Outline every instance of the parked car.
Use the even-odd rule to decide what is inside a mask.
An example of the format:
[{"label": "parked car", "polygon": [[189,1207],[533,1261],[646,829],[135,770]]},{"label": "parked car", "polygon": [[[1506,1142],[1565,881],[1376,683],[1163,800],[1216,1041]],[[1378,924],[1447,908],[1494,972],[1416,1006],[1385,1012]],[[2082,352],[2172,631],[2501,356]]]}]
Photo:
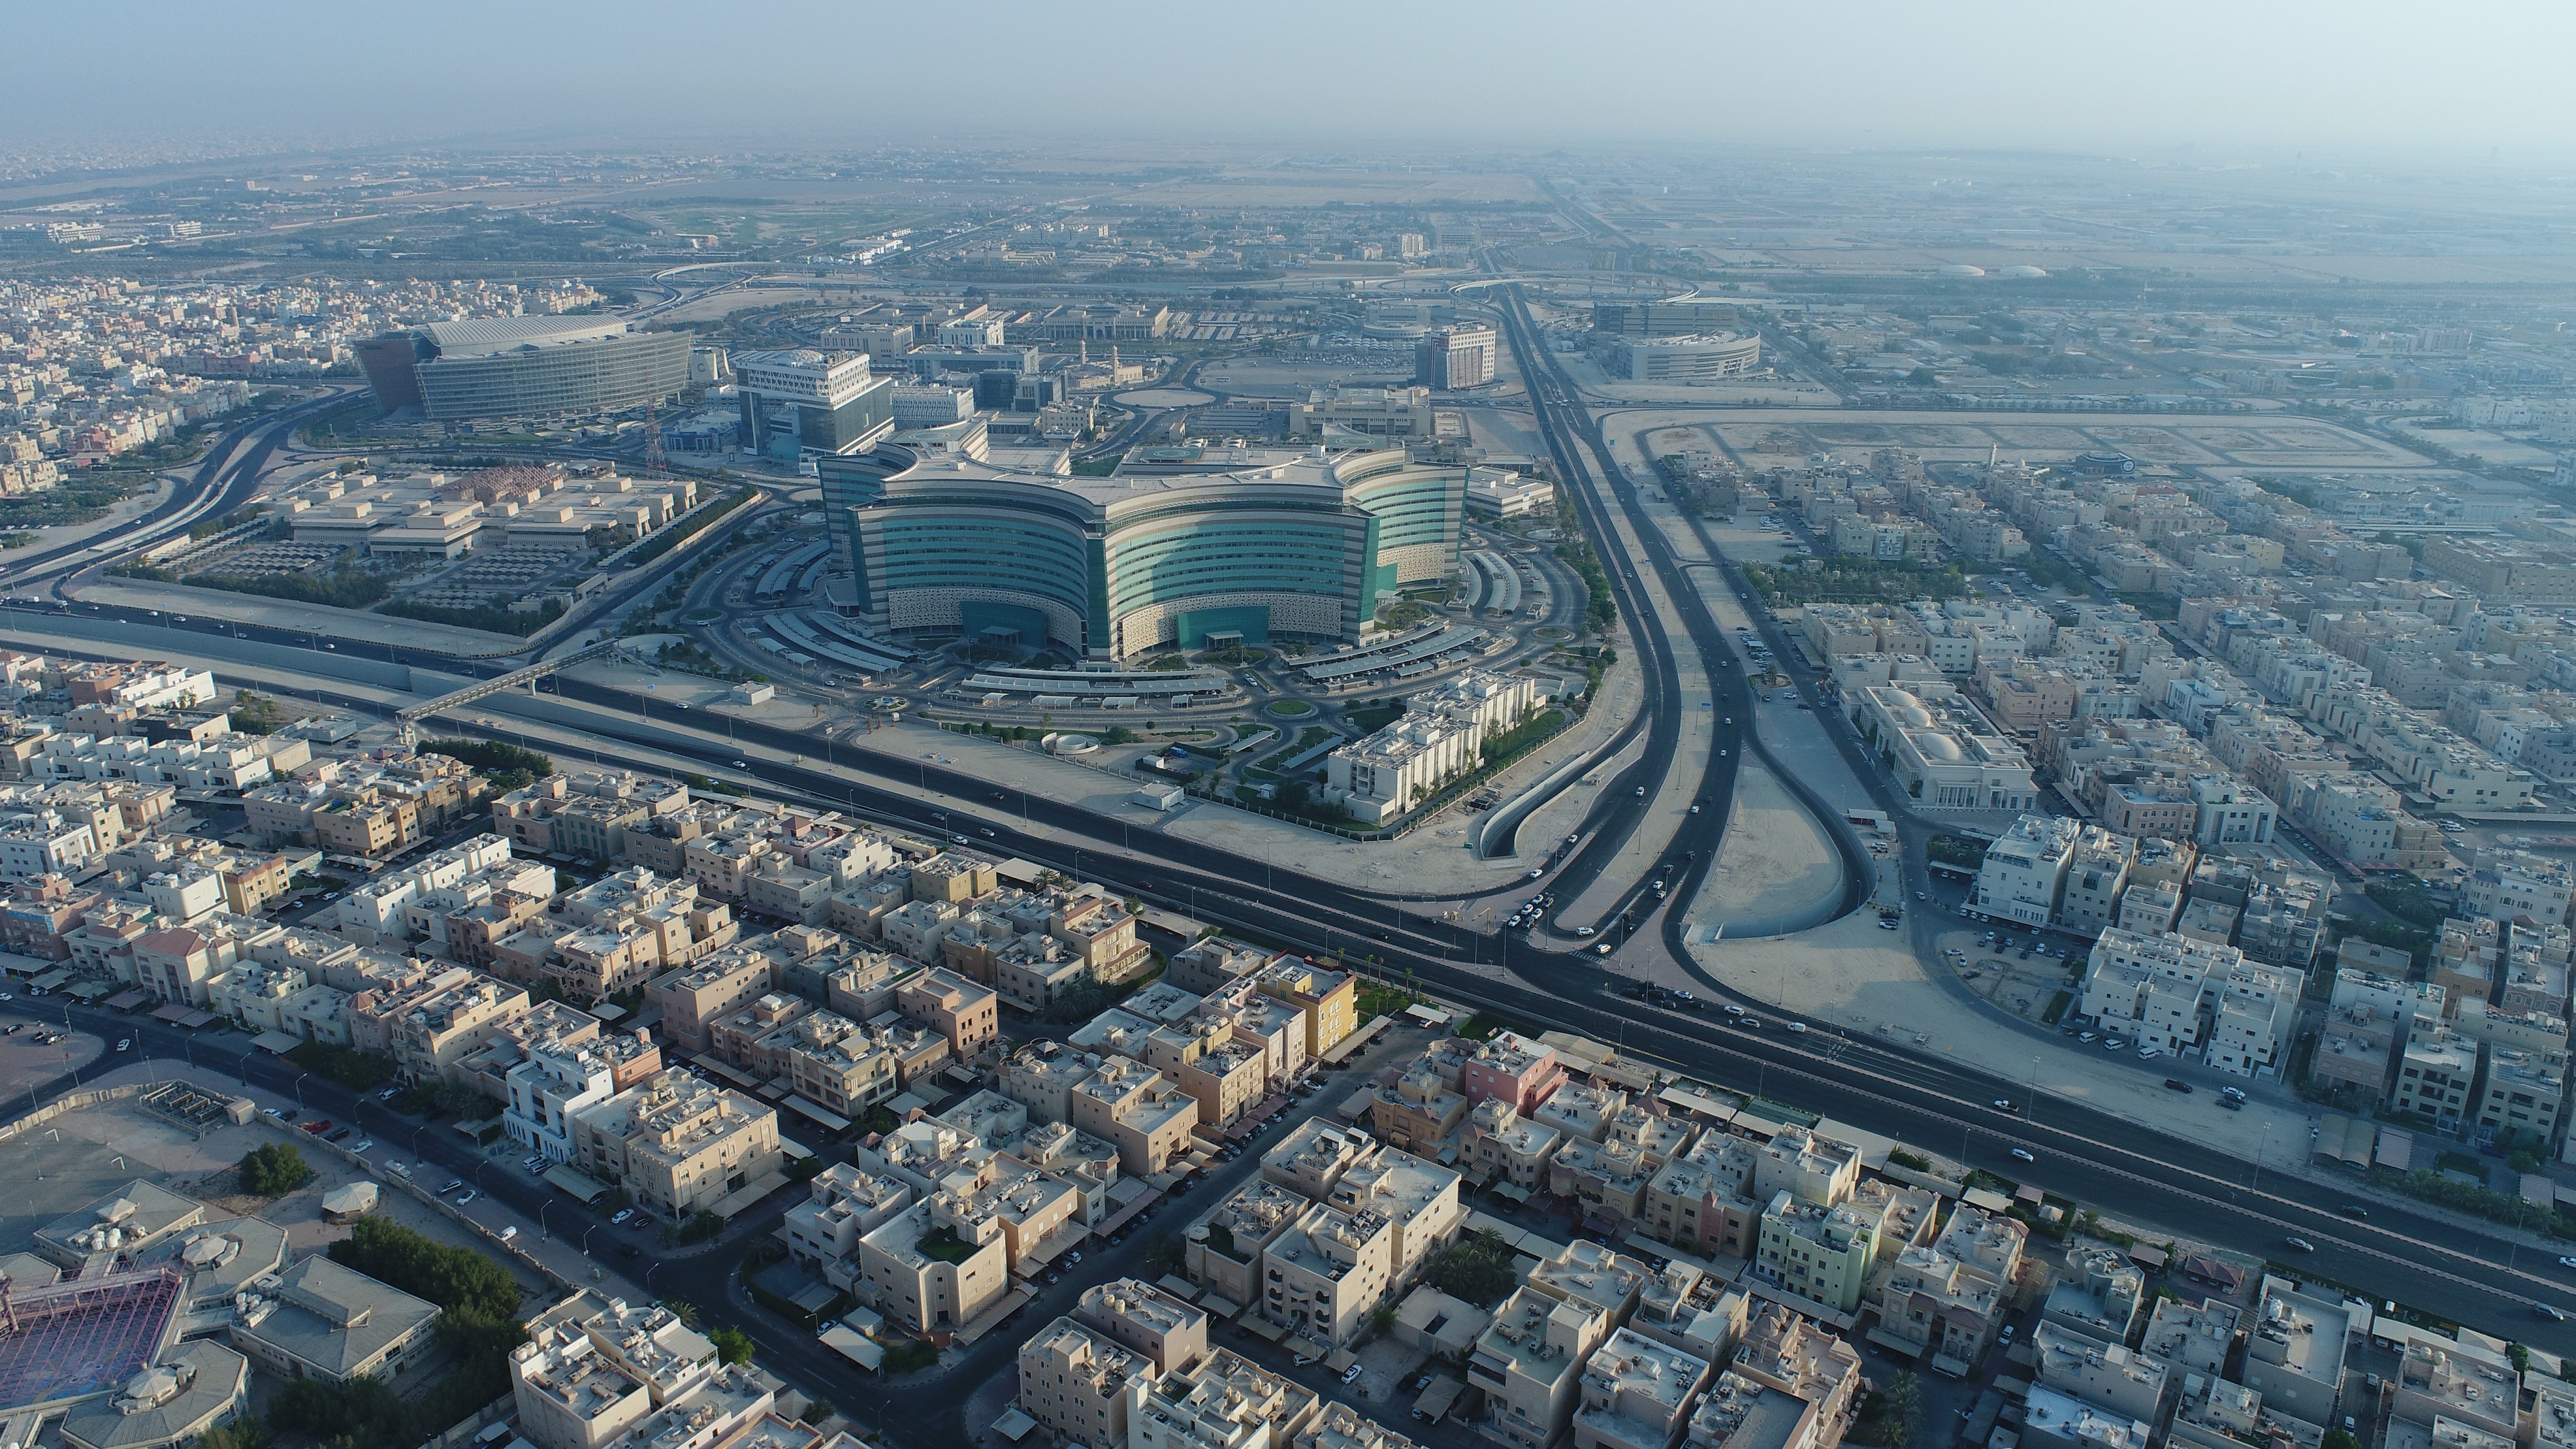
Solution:
[{"label": "parked car", "polygon": [[635,1245],[631,1243],[618,1245],[618,1254],[624,1258],[633,1259],[641,1256],[641,1250]]},{"label": "parked car", "polygon": [[610,1218],[612,1225],[623,1226],[632,1220],[635,1216],[635,1211],[632,1207],[621,1209]]},{"label": "parked car", "polygon": [[2184,1094],[2191,1094],[2195,1090],[2192,1085],[2179,1079],[2169,1077],[2165,1079],[2163,1085],[2168,1089]]},{"label": "parked car", "polygon": [[121,1053],[129,1051],[133,1044],[131,1038],[124,1038],[117,1042],[115,1050]]},{"label": "parked car", "polygon": [[1355,1382],[1363,1373],[1363,1366],[1355,1362],[1347,1367],[1340,1376],[1340,1381],[1347,1385]]},{"label": "parked car", "polygon": [[333,1124],[330,1119],[316,1119],[303,1125],[303,1130],[318,1136],[326,1133],[332,1128]]},{"label": "parked car", "polygon": [[456,1205],[460,1207],[467,1205],[479,1198],[479,1189],[469,1187],[455,1199]]},{"label": "parked car", "polygon": [[515,1238],[519,1231],[515,1224],[503,1226],[496,1235],[499,1240],[506,1242]]},{"label": "parked car", "polygon": [[352,1135],[354,1129],[349,1127],[341,1127],[328,1134],[325,1140],[334,1143],[342,1141]]}]

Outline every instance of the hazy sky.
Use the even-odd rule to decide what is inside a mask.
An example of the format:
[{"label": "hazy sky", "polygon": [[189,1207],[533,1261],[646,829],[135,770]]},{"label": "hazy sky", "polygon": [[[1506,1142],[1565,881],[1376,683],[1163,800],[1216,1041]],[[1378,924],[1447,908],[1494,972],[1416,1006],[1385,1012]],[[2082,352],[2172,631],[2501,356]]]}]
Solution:
[{"label": "hazy sky", "polygon": [[1095,138],[1441,148],[1621,143],[2003,147],[2094,151],[2448,155],[2539,162],[2576,154],[2576,5],[2213,0],[1704,3],[1490,0],[1474,3],[1181,4],[1158,0],[962,0],[754,5],[654,0],[142,1],[130,5],[16,0],[0,23],[12,60],[0,98],[0,150],[91,134],[114,139],[247,132],[303,138],[625,137],[847,146],[1024,135],[1073,150]]}]

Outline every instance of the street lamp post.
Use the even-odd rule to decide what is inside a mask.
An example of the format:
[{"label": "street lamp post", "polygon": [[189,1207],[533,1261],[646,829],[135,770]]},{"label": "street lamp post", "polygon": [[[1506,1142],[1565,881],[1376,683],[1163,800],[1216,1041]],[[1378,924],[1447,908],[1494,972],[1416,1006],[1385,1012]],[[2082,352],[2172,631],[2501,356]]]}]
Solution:
[{"label": "street lamp post", "polygon": [[298,1102],[299,1111],[303,1110],[305,1105],[302,1093],[302,1082],[310,1075],[309,1071],[299,1074],[292,1086]]}]

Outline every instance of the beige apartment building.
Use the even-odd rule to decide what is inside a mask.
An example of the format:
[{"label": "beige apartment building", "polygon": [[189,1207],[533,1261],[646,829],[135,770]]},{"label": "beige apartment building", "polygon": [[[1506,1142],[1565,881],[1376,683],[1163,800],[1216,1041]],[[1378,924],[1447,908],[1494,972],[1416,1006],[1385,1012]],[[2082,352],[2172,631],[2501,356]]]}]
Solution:
[{"label": "beige apartment building", "polygon": [[1193,1370],[1165,1375],[1156,1385],[1141,1417],[1133,1419],[1128,1449],[1278,1449],[1291,1444],[1316,1421],[1321,1401],[1314,1392],[1262,1369],[1229,1350],[1218,1349]]},{"label": "beige apartment building", "polygon": [[1149,1177],[1164,1171],[1187,1149],[1197,1120],[1198,1102],[1180,1091],[1155,1069],[1127,1057],[1104,1058],[1097,1072],[1071,1089],[1068,1100],[1070,1125],[1117,1145],[1123,1170],[1132,1176]]},{"label": "beige apartment building", "polygon": [[415,1082],[452,1080],[452,1068],[506,1023],[529,1009],[529,998],[524,988],[496,978],[477,974],[432,991],[413,1001],[391,1025],[390,1044],[392,1054],[408,1078]]},{"label": "beige apartment building", "polygon": [[930,1024],[945,1037],[954,1055],[961,1061],[972,1061],[998,1039],[998,996],[994,991],[945,968],[932,968],[904,982],[895,993],[898,1011]]},{"label": "beige apartment building", "polygon": [[1123,1446],[1128,1442],[1131,1418],[1140,1412],[1159,1370],[1151,1359],[1070,1318],[1058,1317],[1021,1346],[1018,1356],[1018,1407],[1061,1443],[1097,1446]]},{"label": "beige apartment building", "polygon": [[1455,1241],[1465,1217],[1458,1198],[1462,1180],[1458,1173],[1397,1149],[1383,1148],[1349,1167],[1327,1193],[1325,1200],[1344,1213],[1383,1215],[1394,1227],[1392,1279],[1395,1283],[1409,1282],[1428,1256]]},{"label": "beige apartment building", "polygon": [[1237,1307],[1251,1306],[1262,1298],[1262,1263],[1269,1246],[1299,1221],[1313,1201],[1272,1181],[1257,1179],[1245,1184],[1208,1216],[1187,1230],[1184,1242],[1186,1276]]},{"label": "beige apartment building", "polygon": [[1623,1327],[1617,1330],[1588,1358],[1579,1388],[1580,1398],[1572,1423],[1574,1449],[1670,1449],[1684,1434],[1693,1403],[1711,1375],[1711,1363],[1665,1344],[1644,1338]]},{"label": "beige apartment building", "polygon": [[1082,1294],[1076,1313],[1085,1324],[1149,1358],[1158,1372],[1186,1371],[1208,1355],[1207,1312],[1141,1280],[1130,1278],[1093,1286]]},{"label": "beige apartment building", "polygon": [[1349,1170],[1382,1149],[1363,1135],[1317,1116],[1302,1123],[1261,1156],[1261,1178],[1285,1186],[1313,1201],[1325,1201]]},{"label": "beige apartment building", "polygon": [[1337,1349],[1352,1344],[1393,1285],[1395,1229],[1385,1216],[1369,1212],[1348,1213],[1316,1203],[1262,1253],[1264,1293],[1259,1305],[1262,1317],[1290,1332]]},{"label": "beige apartment building", "polygon": [[675,1220],[700,1211],[726,1212],[728,1198],[781,1172],[784,1163],[774,1110],[750,1097],[713,1085],[689,1070],[674,1068],[579,1113],[572,1120],[576,1162],[585,1173],[602,1182],[622,1185],[647,1209]]},{"label": "beige apartment building", "polygon": [[668,972],[654,979],[647,988],[648,1000],[663,1010],[661,1032],[674,1049],[691,1053],[705,1052],[710,1046],[709,1029],[717,1019],[768,992],[774,983],[771,964],[765,956],[748,952],[718,952],[680,970]]},{"label": "beige apartment building", "polygon": [[1096,1055],[1073,1050],[1055,1041],[1041,1041],[1019,1047],[1002,1064],[999,1080],[1000,1092],[1028,1107],[1033,1122],[1058,1123],[1070,1121],[1072,1089],[1098,1074],[1100,1060]]},{"label": "beige apartment building", "polygon": [[1320,1059],[1356,1031],[1356,975],[1320,968],[1293,957],[1283,957],[1264,968],[1257,979],[1261,991],[1300,1008],[1306,1014],[1306,1056]]},{"label": "beige apartment building", "polygon": [[1470,1108],[1466,1097],[1453,1089],[1438,1068],[1425,1064],[1407,1071],[1394,1085],[1379,1088],[1371,1102],[1372,1124],[1378,1138],[1393,1146],[1417,1153],[1437,1153],[1445,1139],[1463,1123]]}]

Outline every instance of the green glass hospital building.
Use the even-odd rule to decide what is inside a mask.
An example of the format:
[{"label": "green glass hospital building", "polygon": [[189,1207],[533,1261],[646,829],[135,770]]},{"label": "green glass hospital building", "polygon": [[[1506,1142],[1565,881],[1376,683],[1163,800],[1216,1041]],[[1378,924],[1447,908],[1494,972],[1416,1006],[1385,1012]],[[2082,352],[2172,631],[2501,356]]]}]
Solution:
[{"label": "green glass hospital building", "polygon": [[825,494],[842,512],[860,622],[899,637],[986,635],[1054,645],[1087,660],[1121,660],[1155,649],[1294,638],[1328,645],[1355,642],[1384,597],[1403,587],[1447,580],[1458,568],[1466,469],[1414,463],[1402,449],[1341,453],[1174,449],[1138,450],[1111,476],[1096,478],[1016,471],[953,455],[922,455],[888,444],[862,457],[820,458]]}]

